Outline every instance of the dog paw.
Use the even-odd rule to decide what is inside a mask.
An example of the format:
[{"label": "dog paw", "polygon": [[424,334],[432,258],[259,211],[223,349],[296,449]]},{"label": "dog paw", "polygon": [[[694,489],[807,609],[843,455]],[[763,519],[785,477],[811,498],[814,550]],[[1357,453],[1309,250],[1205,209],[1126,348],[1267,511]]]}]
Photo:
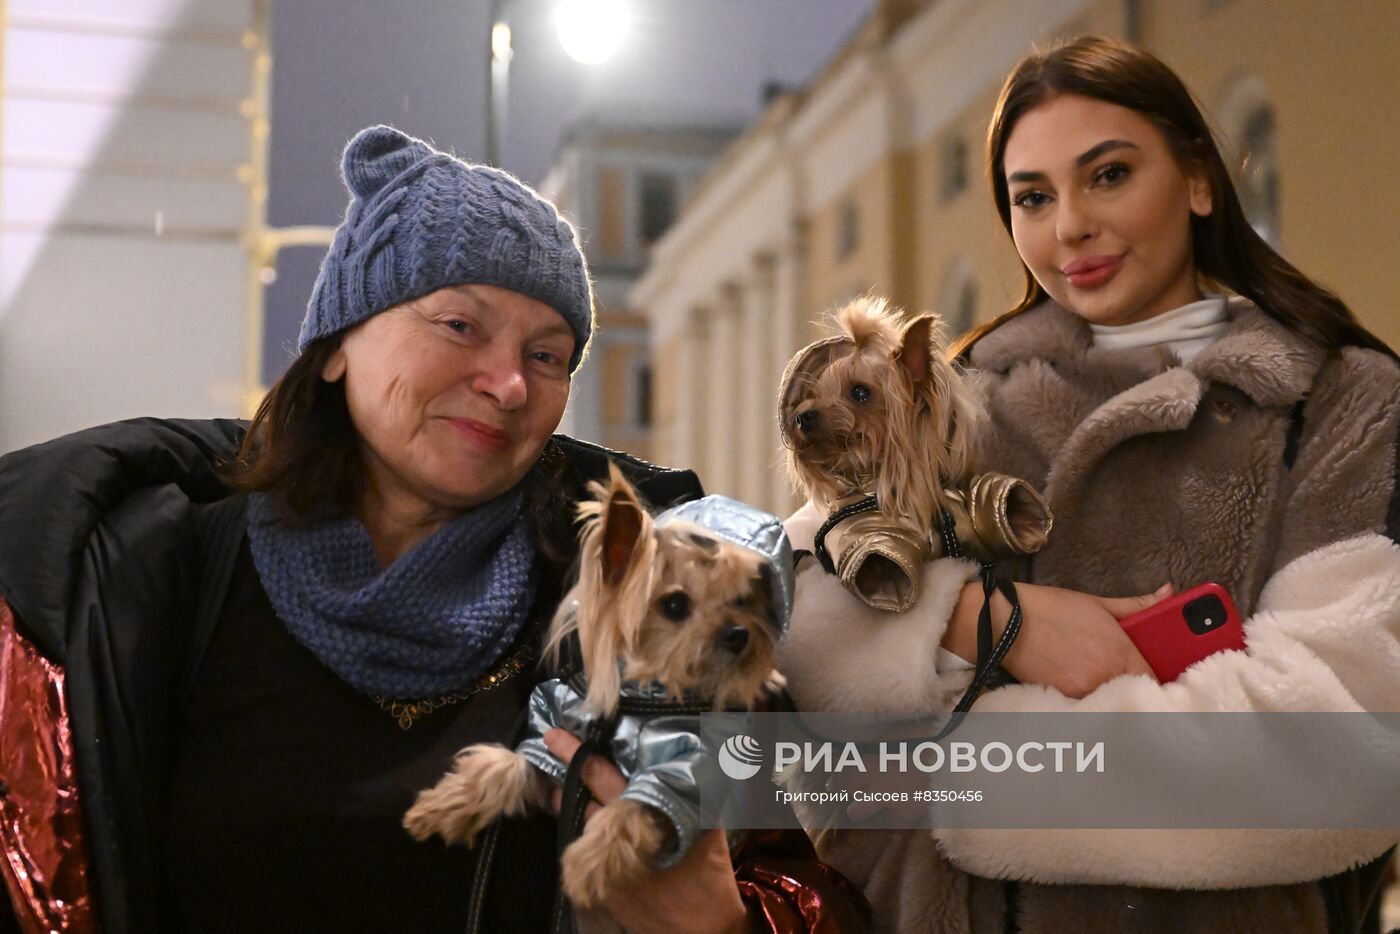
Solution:
[{"label": "dog paw", "polygon": [[462,795],[453,787],[444,787],[446,783],[420,793],[415,803],[405,815],[403,825],[410,835],[422,843],[437,833],[448,843],[463,843],[469,847],[473,845],[476,837],[492,820],[493,816],[462,800]]},{"label": "dog paw", "polygon": [[453,769],[433,787],[422,791],[404,817],[403,826],[417,840],[424,841],[436,833],[448,843],[463,843],[471,847],[478,834],[503,814],[515,815],[523,812],[526,801],[531,798],[532,771],[527,761],[502,746],[485,744],[469,747],[458,754]]},{"label": "dog paw", "polygon": [[669,840],[668,828],[651,808],[628,799],[618,799],[605,806],[588,821],[581,836],[564,850],[561,865],[561,885],[575,907],[585,911],[601,905],[617,891],[651,870],[655,859]]}]

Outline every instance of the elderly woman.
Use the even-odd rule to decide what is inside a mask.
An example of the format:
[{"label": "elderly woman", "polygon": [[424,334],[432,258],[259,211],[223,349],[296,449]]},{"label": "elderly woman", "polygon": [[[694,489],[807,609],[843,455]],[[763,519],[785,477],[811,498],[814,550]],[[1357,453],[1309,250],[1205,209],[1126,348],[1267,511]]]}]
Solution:
[{"label": "elderly woman", "polygon": [[[400,825],[415,792],[434,783],[465,744],[511,741],[537,673],[534,659],[574,551],[573,504],[612,458],[656,505],[699,496],[697,478],[554,435],[592,330],[591,285],[573,230],[548,203],[505,172],[468,164],[388,127],[370,127],[349,143],[342,168],[352,199],[322,267],[299,338],[300,356],[272,389],[246,432],[240,423],[141,420],[102,426],[0,460],[0,799],[5,879],[20,930],[412,931],[547,930],[558,877],[554,820],[545,816],[509,820],[475,850],[414,843]],[[860,925],[861,897],[815,860],[803,837],[751,838],[731,855],[719,830],[704,836],[683,861],[606,906],[632,931],[741,930],[760,918],[769,928],[829,930]],[[618,772],[595,759],[584,774],[604,802],[620,791]],[[550,748],[567,759],[577,742],[556,731]],[[0,930],[13,925],[0,903]]]}]

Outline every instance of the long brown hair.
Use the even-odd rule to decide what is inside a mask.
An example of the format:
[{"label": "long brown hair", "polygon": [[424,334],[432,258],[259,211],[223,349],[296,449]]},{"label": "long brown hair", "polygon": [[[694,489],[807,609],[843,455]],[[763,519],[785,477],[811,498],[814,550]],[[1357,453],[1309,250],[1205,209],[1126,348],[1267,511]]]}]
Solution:
[{"label": "long brown hair", "polygon": [[[1269,246],[1248,222],[1224,161],[1201,110],[1179,77],[1156,57],[1139,48],[1107,37],[1089,36],[1026,57],[1012,71],[1002,88],[988,132],[987,161],[992,192],[1003,227],[1011,234],[1011,207],[1004,163],[1005,147],[1015,125],[1024,114],[1058,94],[1073,94],[1115,104],[1141,113],[1160,129],[1180,166],[1205,174],[1213,202],[1210,216],[1191,216],[1192,246],[1197,271],[1206,281],[1247,298],[1287,328],[1329,351],[1353,344],[1396,356],[1393,350],[1359,323],[1352,312],[1336,295],[1312,281]],[[953,357],[963,356],[983,335],[1048,298],[1024,263],[1025,294],[1012,310],[968,332],[949,349]]]}]

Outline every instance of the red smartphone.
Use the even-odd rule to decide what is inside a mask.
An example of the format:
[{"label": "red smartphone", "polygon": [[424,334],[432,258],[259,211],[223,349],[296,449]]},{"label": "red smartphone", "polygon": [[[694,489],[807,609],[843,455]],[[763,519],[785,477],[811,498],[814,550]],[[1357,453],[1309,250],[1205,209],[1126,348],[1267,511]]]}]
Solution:
[{"label": "red smartphone", "polygon": [[1218,584],[1206,583],[1162,601],[1119,622],[1162,683],[1172,681],[1194,663],[1219,651],[1245,648],[1242,620],[1229,594]]}]

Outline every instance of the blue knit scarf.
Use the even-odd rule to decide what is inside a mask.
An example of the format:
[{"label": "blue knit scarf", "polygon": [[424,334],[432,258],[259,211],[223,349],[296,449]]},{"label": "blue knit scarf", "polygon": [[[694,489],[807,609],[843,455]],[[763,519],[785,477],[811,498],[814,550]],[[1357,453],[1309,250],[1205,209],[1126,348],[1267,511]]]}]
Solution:
[{"label": "blue knit scarf", "polygon": [[280,522],[278,507],[269,496],[254,493],[249,497],[249,538],[253,560],[274,609],[296,639],[348,684],[364,694],[407,699],[429,698],[465,688],[502,658],[525,624],[532,605],[534,552],[519,509],[522,495],[517,491],[497,498],[442,527],[382,571],[366,528],[355,517],[291,527]]}]

